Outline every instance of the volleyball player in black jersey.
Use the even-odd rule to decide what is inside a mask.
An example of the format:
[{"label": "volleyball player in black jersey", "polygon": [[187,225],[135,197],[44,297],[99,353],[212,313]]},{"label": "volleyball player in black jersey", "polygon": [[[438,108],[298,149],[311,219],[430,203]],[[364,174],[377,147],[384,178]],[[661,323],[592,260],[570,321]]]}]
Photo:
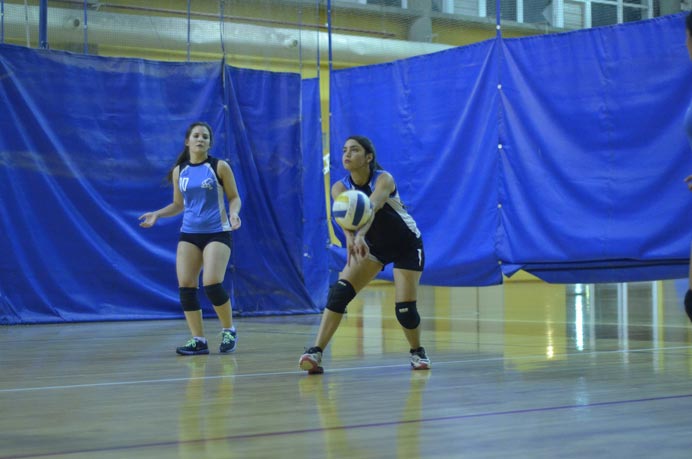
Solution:
[{"label": "volleyball player in black jersey", "polygon": [[350,136],[344,144],[342,159],[344,167],[350,174],[334,184],[331,189],[332,199],[348,189],[356,189],[362,191],[370,197],[373,213],[369,221],[361,228],[355,232],[344,230],[347,246],[347,262],[336,283],[331,286],[314,346],[306,350],[299,360],[299,367],[311,374],[322,373],[321,360],[323,351],[337,329],[348,304],[387,264],[392,262],[395,288],[395,313],[410,346],[410,366],[415,370],[429,369],[431,364],[420,342],[420,318],[417,308],[417,289],[424,266],[424,253],[421,235],[412,217],[408,214],[401,201],[392,175],[381,168],[376,161],[375,149],[369,138],[361,136]]}]

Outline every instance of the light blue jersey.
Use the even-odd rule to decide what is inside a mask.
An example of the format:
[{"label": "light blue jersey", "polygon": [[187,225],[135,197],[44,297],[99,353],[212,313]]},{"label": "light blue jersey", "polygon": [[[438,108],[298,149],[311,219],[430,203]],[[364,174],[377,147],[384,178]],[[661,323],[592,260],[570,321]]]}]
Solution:
[{"label": "light blue jersey", "polygon": [[184,201],[183,221],[181,231],[185,233],[214,233],[232,230],[226,208],[224,189],[216,173],[216,166],[219,160],[215,158],[209,157],[204,162],[197,164],[191,164],[188,160],[180,165],[179,185]]}]

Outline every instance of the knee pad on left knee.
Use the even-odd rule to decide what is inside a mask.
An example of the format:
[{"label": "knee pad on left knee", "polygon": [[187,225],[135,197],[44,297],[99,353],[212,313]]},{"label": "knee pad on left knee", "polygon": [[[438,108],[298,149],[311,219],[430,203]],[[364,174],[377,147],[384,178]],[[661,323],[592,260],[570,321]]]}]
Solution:
[{"label": "knee pad on left knee", "polygon": [[417,301],[409,301],[407,302],[396,302],[395,305],[396,318],[403,327],[407,329],[416,329],[420,323],[420,317],[417,308]]},{"label": "knee pad on left knee", "polygon": [[341,314],[345,312],[347,306],[356,295],[356,292],[352,284],[348,281],[344,279],[340,279],[330,287],[329,294],[325,308],[334,312]]},{"label": "knee pad on left knee", "polygon": [[229,296],[223,287],[221,283],[204,286],[205,293],[207,297],[211,302],[215,306],[222,306],[229,300]]},{"label": "knee pad on left knee", "polygon": [[685,310],[688,316],[688,317],[692,322],[692,290],[688,290],[685,296],[684,300]]}]

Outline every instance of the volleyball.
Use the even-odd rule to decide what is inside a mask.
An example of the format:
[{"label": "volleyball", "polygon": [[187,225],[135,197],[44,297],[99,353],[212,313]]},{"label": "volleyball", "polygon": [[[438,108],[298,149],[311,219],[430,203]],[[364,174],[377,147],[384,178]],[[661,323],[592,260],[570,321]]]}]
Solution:
[{"label": "volleyball", "polygon": [[372,213],[372,206],[368,196],[363,192],[356,190],[347,190],[339,195],[334,201],[332,208],[332,215],[340,226],[347,230],[355,231],[364,225],[369,219]]}]

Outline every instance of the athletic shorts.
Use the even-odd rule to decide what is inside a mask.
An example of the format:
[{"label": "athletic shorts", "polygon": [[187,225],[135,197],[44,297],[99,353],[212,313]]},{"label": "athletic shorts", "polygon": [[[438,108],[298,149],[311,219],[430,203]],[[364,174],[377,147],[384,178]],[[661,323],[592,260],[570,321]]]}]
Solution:
[{"label": "athletic shorts", "polygon": [[179,240],[193,244],[203,251],[208,244],[212,242],[221,242],[231,248],[232,237],[230,231],[222,231],[224,232],[210,233],[189,233],[181,232]]},{"label": "athletic shorts", "polygon": [[393,263],[394,268],[422,272],[425,264],[425,257],[422,238],[412,239],[410,243],[403,247],[389,248],[378,248],[370,247],[370,254],[369,258],[385,265]]}]

